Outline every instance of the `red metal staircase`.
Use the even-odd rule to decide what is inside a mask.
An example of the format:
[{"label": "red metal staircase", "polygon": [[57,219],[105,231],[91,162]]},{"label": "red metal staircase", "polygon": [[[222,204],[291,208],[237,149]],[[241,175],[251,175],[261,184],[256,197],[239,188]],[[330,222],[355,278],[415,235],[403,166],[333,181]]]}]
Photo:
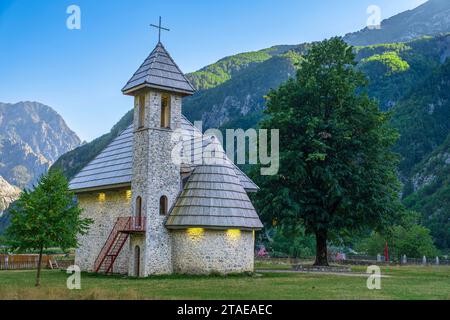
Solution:
[{"label": "red metal staircase", "polygon": [[109,273],[113,273],[113,265],[131,233],[141,233],[145,232],[146,221],[145,217],[119,217],[117,220],[105,244],[99,254],[95,262],[94,267],[95,272],[108,274]]}]

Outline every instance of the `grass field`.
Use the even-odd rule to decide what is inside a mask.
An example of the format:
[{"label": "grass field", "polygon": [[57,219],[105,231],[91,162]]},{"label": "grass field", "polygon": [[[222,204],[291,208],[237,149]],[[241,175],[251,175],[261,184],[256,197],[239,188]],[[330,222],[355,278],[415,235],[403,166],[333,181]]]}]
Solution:
[{"label": "grass field", "polygon": [[[42,286],[38,288],[33,288],[35,271],[0,271],[0,299],[229,299],[391,299],[450,299],[450,267],[418,267],[388,267],[382,268],[382,274],[387,277],[382,279],[382,290],[368,290],[366,286],[367,277],[355,275],[351,276],[297,273],[278,273],[262,272],[252,276],[237,275],[224,277],[220,276],[174,276],[152,277],[144,279],[136,279],[118,276],[104,276],[82,273],[81,280],[82,289],[70,291],[66,287],[67,274],[63,271],[55,271],[45,270],[42,277]],[[273,269],[288,269],[275,265],[258,265],[268,270]],[[356,266],[352,271],[364,273],[366,268]]]}]

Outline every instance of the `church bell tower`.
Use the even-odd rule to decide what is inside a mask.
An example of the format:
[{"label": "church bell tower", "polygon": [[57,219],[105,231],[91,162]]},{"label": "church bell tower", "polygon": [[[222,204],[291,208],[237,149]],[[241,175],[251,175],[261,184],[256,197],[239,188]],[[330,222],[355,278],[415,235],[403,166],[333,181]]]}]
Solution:
[{"label": "church bell tower", "polygon": [[[159,40],[155,48],[122,90],[123,93],[134,97],[134,123],[132,189],[132,216],[138,217],[136,221],[143,221],[146,225],[145,235],[132,235],[130,239],[130,256],[129,273],[133,276],[142,276],[172,273],[171,250],[169,231],[165,228],[164,223],[169,210],[176,200],[181,188],[180,166],[172,161],[172,151],[176,143],[172,138],[173,132],[181,127],[182,97],[194,94],[194,89]],[[160,20],[159,31],[168,29],[162,28]]]}]

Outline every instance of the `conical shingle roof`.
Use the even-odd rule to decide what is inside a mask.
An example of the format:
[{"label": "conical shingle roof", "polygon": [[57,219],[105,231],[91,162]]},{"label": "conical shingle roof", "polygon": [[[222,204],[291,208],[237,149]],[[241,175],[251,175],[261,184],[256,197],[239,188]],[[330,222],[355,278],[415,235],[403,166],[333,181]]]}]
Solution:
[{"label": "conical shingle roof", "polygon": [[177,92],[186,95],[192,95],[195,91],[194,87],[193,87],[161,43],[158,43],[155,48],[122,90],[123,94],[131,94],[135,91],[147,87],[170,91]]},{"label": "conical shingle roof", "polygon": [[237,174],[234,166],[230,163],[219,144],[213,142],[212,145],[216,144],[218,148],[212,148],[204,152],[209,154],[209,159],[202,165],[197,166],[193,171],[186,184],[182,193],[178,198],[167,219],[166,226],[169,229],[198,228],[217,229],[232,229],[255,230],[261,229],[263,226]]}]

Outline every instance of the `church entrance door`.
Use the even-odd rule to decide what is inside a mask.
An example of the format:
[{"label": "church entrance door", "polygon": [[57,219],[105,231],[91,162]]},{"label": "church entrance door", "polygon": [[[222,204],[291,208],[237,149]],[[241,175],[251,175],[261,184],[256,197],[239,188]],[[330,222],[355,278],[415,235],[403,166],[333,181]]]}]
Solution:
[{"label": "church entrance door", "polygon": [[139,246],[137,246],[135,247],[134,260],[135,258],[134,265],[134,275],[137,277],[141,276],[140,275],[140,250]]}]

